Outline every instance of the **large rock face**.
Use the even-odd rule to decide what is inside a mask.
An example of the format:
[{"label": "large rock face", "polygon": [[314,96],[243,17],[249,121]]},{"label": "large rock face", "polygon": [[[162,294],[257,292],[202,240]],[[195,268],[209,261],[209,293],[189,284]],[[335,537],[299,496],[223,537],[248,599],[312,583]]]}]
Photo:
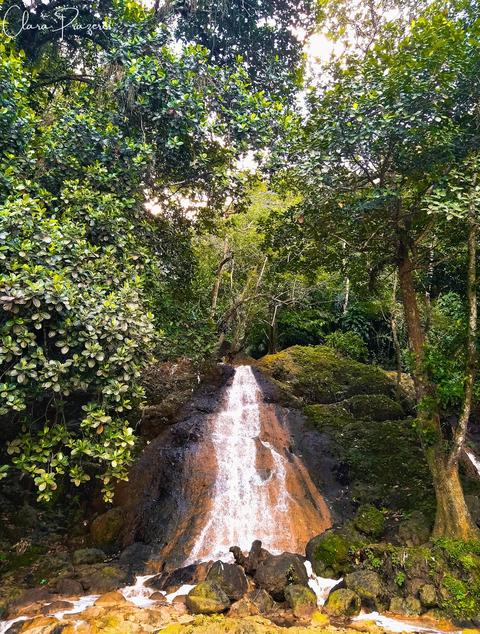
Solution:
[{"label": "large rock face", "polygon": [[255,574],[254,580],[258,587],[265,590],[276,600],[281,601],[285,601],[285,590],[288,585],[299,585],[308,586],[308,578],[302,558],[297,555],[288,553],[284,553],[276,556],[272,555],[259,565]]},{"label": "large rock face", "polygon": [[[160,570],[166,560],[172,569],[181,565],[190,554],[198,523],[203,517],[202,508],[205,512],[209,509],[211,491],[214,485],[216,468],[213,448],[209,442],[203,442],[209,415],[219,407],[224,395],[224,387],[233,376],[234,369],[229,366],[218,366],[216,371],[188,404],[178,408],[169,425],[161,427],[160,433],[146,448],[132,469],[129,477],[130,481],[128,488],[122,495],[128,505],[128,514],[124,536],[125,546],[137,541],[151,545],[156,553]],[[155,572],[155,561],[150,567]]]},{"label": "large rock face", "polygon": [[[431,479],[412,421],[407,415],[411,412],[407,397],[398,400],[394,381],[380,368],[344,358],[330,349],[322,346],[310,347],[294,346],[279,353],[262,358],[258,363],[261,370],[271,377],[287,399],[304,410],[310,423],[305,425],[299,417],[294,422],[294,436],[296,444],[311,472],[321,474],[316,486],[326,496],[336,522],[341,523],[354,515],[354,509],[350,500],[404,512],[420,509],[430,515],[434,513],[435,501]],[[330,479],[329,473],[336,476]]]}]

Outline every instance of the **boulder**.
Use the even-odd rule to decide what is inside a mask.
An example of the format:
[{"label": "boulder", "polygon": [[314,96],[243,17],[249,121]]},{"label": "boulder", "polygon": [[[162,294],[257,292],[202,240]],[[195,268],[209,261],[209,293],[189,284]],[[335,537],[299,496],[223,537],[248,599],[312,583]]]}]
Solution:
[{"label": "boulder", "polygon": [[360,506],[353,521],[356,528],[358,530],[362,533],[370,537],[377,538],[382,534],[385,528],[385,519],[382,513],[375,506],[368,504]]},{"label": "boulder", "polygon": [[105,565],[101,566],[83,566],[77,569],[78,579],[84,590],[93,593],[101,593],[115,590],[125,585],[128,579],[128,575],[118,567],[113,565]]},{"label": "boulder", "polygon": [[347,588],[355,592],[361,599],[364,606],[375,609],[381,608],[379,601],[382,594],[383,585],[380,577],[376,572],[368,570],[359,570],[346,575],[344,580]]},{"label": "boulder", "polygon": [[276,556],[271,555],[260,564],[256,571],[254,579],[257,586],[265,590],[276,600],[281,601],[285,601],[285,590],[286,586],[291,584],[308,586],[308,578],[303,560],[300,556],[289,553],[285,553]]},{"label": "boulder", "polygon": [[430,531],[431,527],[429,522],[423,513],[419,511],[415,511],[411,513],[410,517],[400,523],[398,530],[398,538],[401,543],[411,547],[414,546],[418,546],[427,543],[430,537]]},{"label": "boulder", "polygon": [[57,600],[45,605],[40,609],[40,613],[46,615],[46,616],[51,615],[57,612],[66,611],[73,608],[74,604],[72,602],[66,601]]},{"label": "boulder", "polygon": [[73,579],[67,578],[62,579],[58,580],[55,586],[55,590],[57,594],[69,596],[74,596],[79,595],[83,593],[83,587],[81,583]]},{"label": "boulder", "polygon": [[248,594],[248,598],[254,603],[258,610],[261,614],[265,614],[271,612],[275,608],[276,604],[272,597],[268,593],[265,589],[255,589]]},{"label": "boulder", "polygon": [[259,614],[259,610],[256,604],[251,600],[247,597],[244,597],[232,604],[228,612],[228,617],[238,618],[242,618]]},{"label": "boulder", "polygon": [[414,597],[410,596],[405,598],[399,597],[392,597],[390,604],[390,612],[407,616],[418,616],[422,611],[422,607],[420,601]]},{"label": "boulder", "polygon": [[195,614],[209,614],[220,613],[226,611],[230,605],[230,600],[223,590],[213,583],[208,581],[203,581],[196,585],[187,596],[186,603],[188,610]]},{"label": "boulder", "polygon": [[74,551],[73,556],[73,561],[74,565],[88,565],[98,563],[104,561],[106,557],[104,551],[97,548],[87,548]]},{"label": "boulder", "polygon": [[125,597],[119,592],[115,591],[111,591],[106,593],[102,595],[95,601],[94,605],[98,607],[108,607],[122,605],[126,605],[129,603]]},{"label": "boulder", "polygon": [[429,608],[436,606],[438,601],[437,599],[437,595],[435,587],[431,584],[424,584],[419,591],[419,597],[421,602],[424,607]]},{"label": "boulder", "polygon": [[125,512],[120,508],[112,508],[94,519],[90,527],[90,532],[94,545],[103,548],[113,545],[119,538],[124,526],[125,518]]},{"label": "boulder", "polygon": [[331,616],[343,616],[352,617],[357,615],[360,613],[361,605],[360,597],[353,591],[345,588],[341,588],[330,593],[324,607],[326,613]]},{"label": "boulder", "polygon": [[57,629],[59,622],[56,618],[52,617],[40,616],[28,621],[23,624],[19,630],[21,634],[28,632],[28,634],[52,634]]},{"label": "boulder", "polygon": [[141,542],[134,542],[122,551],[119,558],[119,561],[122,566],[128,567],[133,571],[137,571],[144,570],[145,564],[149,559],[152,553],[152,547]]},{"label": "boulder", "polygon": [[236,601],[243,597],[248,589],[247,579],[243,568],[235,564],[229,564],[221,561],[218,561],[213,564],[208,573],[206,579],[218,585],[227,595],[232,601]]},{"label": "boulder", "polygon": [[351,563],[349,557],[350,550],[352,543],[343,532],[332,529],[312,538],[308,543],[306,549],[306,557],[312,564],[313,571],[320,576],[330,576],[338,578],[351,569]]},{"label": "boulder", "polygon": [[151,587],[157,590],[165,591],[167,594],[174,591],[179,587],[183,585],[194,585],[206,579],[209,570],[211,566],[211,561],[198,564],[193,564],[167,572],[160,573],[146,582],[147,587]]},{"label": "boulder", "polygon": [[309,587],[301,585],[289,585],[285,590],[285,597],[288,604],[297,618],[308,618],[314,613],[317,607],[317,599],[315,594]]}]

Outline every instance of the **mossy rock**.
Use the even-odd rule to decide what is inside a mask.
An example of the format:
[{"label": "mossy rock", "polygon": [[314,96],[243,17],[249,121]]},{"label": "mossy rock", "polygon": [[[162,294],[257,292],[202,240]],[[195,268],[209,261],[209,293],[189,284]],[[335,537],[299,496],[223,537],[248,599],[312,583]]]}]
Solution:
[{"label": "mossy rock", "polygon": [[230,600],[226,594],[219,586],[212,582],[208,581],[203,581],[196,585],[187,596],[186,603],[188,610],[195,614],[210,614],[221,613],[227,610],[230,605]]},{"label": "mossy rock", "polygon": [[276,354],[263,357],[258,363],[259,367],[273,378],[281,383],[296,396],[303,398],[306,403],[333,403],[360,394],[383,394],[394,398],[395,392],[395,387],[393,382],[384,371],[377,367],[368,365],[344,358],[330,348],[323,346],[306,347],[302,346],[294,346]]},{"label": "mossy rock", "polygon": [[400,542],[408,546],[419,546],[428,542],[431,530],[431,524],[425,515],[419,511],[415,511],[410,514],[411,515],[400,523],[398,529],[398,537]]},{"label": "mossy rock", "polygon": [[421,614],[422,610],[422,606],[420,602],[416,597],[409,596],[405,598],[399,597],[393,597],[390,603],[390,612],[407,616],[417,616]]},{"label": "mossy rock", "polygon": [[315,593],[308,587],[301,585],[289,585],[285,590],[285,597],[288,604],[297,618],[305,618],[311,616],[316,609],[317,605],[317,599]]},{"label": "mossy rock", "polygon": [[119,538],[125,523],[125,514],[123,510],[119,508],[112,508],[95,518],[90,527],[90,532],[94,545],[103,548],[113,545]]},{"label": "mossy rock", "polygon": [[398,402],[395,382],[383,369],[344,358],[325,346],[307,347],[295,346],[273,355],[267,355],[258,361],[258,366],[303,408],[312,427],[328,436],[330,451],[342,468],[342,485],[349,484],[350,498],[361,504],[367,503],[404,513],[422,510],[430,521],[435,513],[435,498],[431,478],[412,419],[405,418],[406,398]]},{"label": "mossy rock", "polygon": [[358,510],[353,521],[355,526],[361,533],[374,538],[380,537],[384,531],[385,527],[385,519],[383,514],[375,506],[368,504],[361,506]]},{"label": "mossy rock", "polygon": [[324,607],[326,613],[331,616],[339,616],[354,617],[360,613],[361,605],[361,601],[359,596],[351,590],[343,588],[341,588],[330,593]]},{"label": "mossy rock", "polygon": [[347,588],[354,591],[362,600],[362,604],[369,608],[376,609],[381,608],[381,598],[384,593],[384,584],[379,574],[373,571],[367,570],[360,570],[345,575],[345,584]]},{"label": "mossy rock", "polygon": [[351,550],[358,546],[359,542],[348,535],[347,531],[331,529],[311,539],[308,543],[306,549],[306,557],[312,563],[312,567],[315,573],[320,576],[325,576],[340,577],[352,569],[352,563],[350,557]]},{"label": "mossy rock", "polygon": [[349,398],[343,402],[343,406],[351,413],[354,418],[359,418],[365,420],[371,420],[380,422],[388,420],[400,420],[405,417],[405,413],[402,407],[398,402],[383,394],[372,394],[366,395],[362,394]]}]

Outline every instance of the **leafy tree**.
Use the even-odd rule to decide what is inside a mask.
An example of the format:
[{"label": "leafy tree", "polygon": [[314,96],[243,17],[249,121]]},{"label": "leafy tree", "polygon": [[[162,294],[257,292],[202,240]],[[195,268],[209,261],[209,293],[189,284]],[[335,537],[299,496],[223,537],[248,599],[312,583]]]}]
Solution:
[{"label": "leafy tree", "polygon": [[[432,474],[437,497],[435,534],[469,538],[477,534],[466,507],[458,473],[458,461],[464,440],[475,371],[471,343],[475,335],[473,246],[477,214],[472,202],[476,188],[476,169],[470,169],[478,148],[478,17],[472,20],[465,6],[452,3],[446,12],[443,6],[432,5],[412,26],[408,35],[400,37],[390,30],[364,57],[348,56],[331,68],[331,83],[310,92],[308,120],[293,129],[289,152],[280,159],[294,166],[286,172],[284,183],[302,193],[303,201],[289,212],[293,241],[289,248],[301,250],[303,261],[307,267],[310,257],[339,268],[346,255],[340,245],[346,244],[350,276],[368,275],[374,281],[381,271],[393,265],[397,269],[418,402],[418,430]],[[439,242],[442,250],[458,249],[458,235],[466,236],[463,219],[467,218],[469,253],[468,257],[470,318],[464,402],[457,427],[453,432],[442,422],[437,387],[426,363],[426,324],[422,314],[418,282],[428,271],[432,255],[436,257]],[[448,224],[430,212],[429,196],[455,166],[468,172],[463,185],[465,203],[455,224],[452,213]],[[459,210],[451,199],[448,207]]]}]

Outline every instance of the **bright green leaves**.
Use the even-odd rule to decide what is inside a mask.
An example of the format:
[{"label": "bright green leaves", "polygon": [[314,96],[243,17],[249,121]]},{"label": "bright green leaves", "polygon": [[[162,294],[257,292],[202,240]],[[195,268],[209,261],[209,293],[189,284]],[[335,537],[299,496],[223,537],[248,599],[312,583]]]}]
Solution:
[{"label": "bright green leaves", "polygon": [[[123,416],[142,402],[143,392],[138,384],[141,368],[151,357],[150,351],[154,344],[152,317],[142,299],[142,282],[135,264],[125,256],[116,260],[107,246],[103,252],[86,239],[85,226],[92,226],[86,215],[70,219],[66,211],[62,222],[48,215],[40,202],[32,198],[28,198],[29,214],[24,214],[25,199],[10,201],[0,212],[0,222],[6,257],[2,279],[0,301],[2,305],[0,361],[2,368],[2,415],[25,411],[19,421],[25,426],[22,434],[9,445],[9,452],[16,467],[32,475],[39,491],[39,499],[49,500],[58,486],[59,478],[69,473],[73,484],[80,485],[91,477],[91,467],[86,471],[84,461],[96,463],[106,497],[110,499],[114,478],[125,478],[132,458],[133,438],[131,429]],[[72,419],[65,407],[68,399],[71,406],[78,398],[88,401],[83,416]],[[40,427],[26,410],[40,413],[40,420],[55,418],[64,422]],[[67,199],[70,203],[81,195],[81,187],[70,184]],[[115,201],[115,215],[121,218],[121,203]]]}]

